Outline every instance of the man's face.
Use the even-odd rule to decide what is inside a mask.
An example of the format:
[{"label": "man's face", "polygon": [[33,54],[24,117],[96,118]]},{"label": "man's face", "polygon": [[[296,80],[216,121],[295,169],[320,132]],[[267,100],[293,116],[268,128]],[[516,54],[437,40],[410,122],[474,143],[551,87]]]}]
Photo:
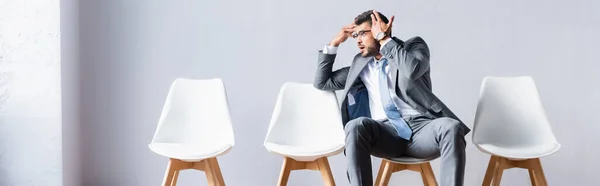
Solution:
[{"label": "man's face", "polygon": [[371,32],[371,25],[367,22],[365,22],[361,24],[354,28],[354,31],[353,36],[357,43],[357,46],[360,50],[361,55],[364,57],[372,56],[376,56],[379,52],[380,44],[376,41]]}]

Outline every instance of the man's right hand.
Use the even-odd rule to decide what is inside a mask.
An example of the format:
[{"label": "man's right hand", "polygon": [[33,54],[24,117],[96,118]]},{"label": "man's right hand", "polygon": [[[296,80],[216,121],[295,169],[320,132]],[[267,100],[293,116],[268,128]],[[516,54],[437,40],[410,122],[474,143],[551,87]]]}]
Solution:
[{"label": "man's right hand", "polygon": [[334,39],[328,44],[331,46],[338,47],[341,43],[345,42],[352,34],[354,30],[353,29],[357,26],[353,23],[343,27],[338,33]]}]

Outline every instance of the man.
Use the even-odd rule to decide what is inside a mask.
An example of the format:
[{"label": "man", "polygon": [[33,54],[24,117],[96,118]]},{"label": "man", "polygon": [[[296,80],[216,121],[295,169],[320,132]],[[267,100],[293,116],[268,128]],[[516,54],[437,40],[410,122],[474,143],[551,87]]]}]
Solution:
[{"label": "man", "polygon": [[[405,156],[420,158],[432,158],[441,157],[441,186],[463,185],[465,162],[465,148],[466,144],[464,136],[471,131],[450,109],[432,93],[430,75],[429,48],[421,37],[413,37],[405,42],[390,35],[394,15],[388,20],[383,14],[370,10],[358,15],[352,24],[343,27],[334,39],[319,52],[318,65],[314,85],[318,89],[327,91],[344,90],[344,100],[341,108],[346,137],[346,153],[348,164],[348,178],[352,185],[373,186],[371,155],[383,158],[391,158]],[[332,72],[337,47],[350,37],[355,38],[360,52],[355,56],[351,65]]]}]

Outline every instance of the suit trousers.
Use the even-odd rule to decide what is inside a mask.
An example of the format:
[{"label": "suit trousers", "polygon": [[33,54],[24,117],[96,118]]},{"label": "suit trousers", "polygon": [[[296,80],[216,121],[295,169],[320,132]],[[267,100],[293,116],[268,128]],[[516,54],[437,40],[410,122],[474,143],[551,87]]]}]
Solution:
[{"label": "suit trousers", "polygon": [[345,141],[346,145],[345,153],[347,158],[347,173],[351,186],[373,186],[373,181],[371,159],[371,155],[382,158],[391,158],[405,156],[420,158],[434,158],[441,157],[441,174],[440,186],[462,186],[464,181],[464,177],[466,153],[465,152],[466,142],[464,138],[465,132],[460,129],[461,123],[454,119],[445,117],[436,119],[420,115],[405,118],[413,131],[413,135],[410,142],[398,136],[396,130],[390,122],[386,120],[380,121],[365,117],[361,117],[350,121],[346,124],[345,129],[346,137]]}]

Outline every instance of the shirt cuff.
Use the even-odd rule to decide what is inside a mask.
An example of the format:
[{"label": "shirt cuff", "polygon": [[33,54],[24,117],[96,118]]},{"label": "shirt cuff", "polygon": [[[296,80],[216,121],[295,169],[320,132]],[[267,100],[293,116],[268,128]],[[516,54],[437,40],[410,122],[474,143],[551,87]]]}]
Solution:
[{"label": "shirt cuff", "polygon": [[326,54],[336,54],[337,52],[338,47],[326,45],[323,50],[323,53]]}]

